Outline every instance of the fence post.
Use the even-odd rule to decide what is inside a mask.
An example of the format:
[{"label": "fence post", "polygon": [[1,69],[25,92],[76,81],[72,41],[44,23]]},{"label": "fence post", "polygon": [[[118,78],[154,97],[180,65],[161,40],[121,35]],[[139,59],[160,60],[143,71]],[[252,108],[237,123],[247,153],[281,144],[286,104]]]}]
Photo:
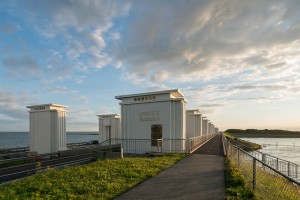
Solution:
[{"label": "fence post", "polygon": [[253,190],[257,189],[256,188],[256,159],[257,158],[253,157]]},{"label": "fence post", "polygon": [[288,167],[287,165],[288,169],[286,170],[289,170],[287,172],[289,177],[290,175],[290,162],[288,162]]},{"label": "fence post", "polygon": [[229,148],[229,141],[227,139],[227,154],[228,156]]},{"label": "fence post", "polygon": [[278,170],[278,169],[279,165],[278,167],[279,159],[277,157],[276,162],[276,170]]},{"label": "fence post", "polygon": [[238,168],[240,165],[240,149],[238,147],[238,159],[237,157]]},{"label": "fence post", "polygon": [[299,166],[298,165],[294,166],[296,167],[295,173],[296,175],[296,179],[298,179],[298,168]]}]

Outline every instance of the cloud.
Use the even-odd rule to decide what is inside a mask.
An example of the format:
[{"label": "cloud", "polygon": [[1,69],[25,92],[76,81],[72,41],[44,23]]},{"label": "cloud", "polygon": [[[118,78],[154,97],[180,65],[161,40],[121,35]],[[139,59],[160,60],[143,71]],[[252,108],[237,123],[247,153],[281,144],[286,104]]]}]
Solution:
[{"label": "cloud", "polygon": [[252,97],[241,99],[243,101],[249,101],[257,103],[264,103],[272,101],[284,100],[287,98],[280,96],[269,96],[267,97]]},{"label": "cloud", "polygon": [[276,68],[280,68],[284,66],[286,66],[287,63],[284,61],[283,62],[273,63],[270,64],[265,67],[273,69]]},{"label": "cloud", "polygon": [[125,1],[123,2],[116,1],[96,0],[83,1],[63,0],[55,0],[47,2],[41,2],[37,0],[31,0],[17,4],[17,5],[22,7],[22,12],[18,15],[23,15],[40,35],[48,39],[59,39],[61,45],[64,45],[65,51],[69,59],[76,62],[80,60],[85,62],[85,68],[78,66],[82,71],[95,68],[102,68],[111,62],[110,56],[104,52],[107,45],[107,41],[113,38],[116,40],[120,38],[120,35],[115,31],[112,37],[107,33],[113,26],[113,20],[116,18],[126,14],[129,7],[129,3]]},{"label": "cloud", "polygon": [[[283,2],[275,1],[259,1],[247,2],[232,0],[225,1],[189,1],[188,3],[179,1],[168,2],[154,1],[148,2],[140,1],[134,3],[128,13],[131,17],[126,32],[116,46],[114,59],[123,63],[129,73],[136,74],[136,79],[143,78],[154,81],[153,73],[163,70],[172,78],[168,79],[169,83],[182,82],[191,82],[201,80],[210,80],[222,77],[229,77],[234,74],[243,73],[256,67],[264,70],[263,67],[268,70],[293,67],[288,55],[299,50],[296,44],[300,36],[300,30],[298,12],[299,4],[295,1],[287,1]],[[300,58],[297,56],[292,59],[299,63]],[[283,74],[277,71],[272,73]],[[147,74],[145,78],[143,71]]]},{"label": "cloud", "polygon": [[58,93],[65,94],[69,92],[68,88],[63,86],[57,86],[57,87],[51,90],[50,91],[54,93]]},{"label": "cloud", "polygon": [[2,91],[0,89],[0,113],[1,117],[0,121],[8,121],[24,120],[28,118],[28,113],[26,107],[26,106],[31,104],[34,100],[35,99],[34,95],[27,93],[14,93]]},{"label": "cloud", "polygon": [[87,96],[83,95],[82,94],[81,92],[77,90],[72,90],[71,88],[71,90],[64,86],[56,86],[56,87],[51,89],[51,87],[49,90],[50,92],[60,94],[67,95],[65,96],[70,97],[75,100],[81,103],[85,103],[89,101],[89,98]]},{"label": "cloud", "polygon": [[32,76],[37,75],[40,71],[41,70],[39,65],[37,61],[30,56],[22,56],[24,57],[16,58],[12,57],[4,59],[2,62],[2,64],[6,69],[10,75],[15,76],[19,76],[23,77],[25,75],[23,74]]},{"label": "cloud", "polygon": [[256,85],[242,85],[234,86],[230,89],[241,91],[239,92],[247,92],[255,90],[266,90],[277,91],[284,90],[288,89],[288,87],[284,85],[268,84],[258,84]]},{"label": "cloud", "polygon": [[160,71],[154,72],[153,76],[152,77],[152,81],[157,82],[161,82],[166,80],[170,77],[169,76],[168,72],[161,70]]}]

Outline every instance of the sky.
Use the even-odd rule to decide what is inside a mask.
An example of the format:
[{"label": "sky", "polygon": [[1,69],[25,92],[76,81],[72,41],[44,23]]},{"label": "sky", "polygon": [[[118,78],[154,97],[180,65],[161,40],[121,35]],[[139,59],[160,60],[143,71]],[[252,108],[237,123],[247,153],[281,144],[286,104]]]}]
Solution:
[{"label": "sky", "polygon": [[114,96],[121,95],[156,91],[179,88],[187,100],[186,109],[198,109],[223,131],[229,128],[242,128],[300,130],[300,0],[254,0],[250,1],[232,0],[150,0],[115,0],[104,1],[100,0],[53,0],[49,1],[31,0],[2,0],[0,4],[0,131],[29,131],[29,120],[28,105],[54,103],[69,106],[67,116],[67,131],[98,131],[98,114],[120,113],[120,103]]}]

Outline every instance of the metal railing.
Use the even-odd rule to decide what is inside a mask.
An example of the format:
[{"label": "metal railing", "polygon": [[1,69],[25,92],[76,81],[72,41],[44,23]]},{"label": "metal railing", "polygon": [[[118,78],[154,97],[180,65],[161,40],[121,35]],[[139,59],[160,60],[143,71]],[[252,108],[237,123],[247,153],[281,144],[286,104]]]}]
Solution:
[{"label": "metal railing", "polygon": [[[286,168],[280,166],[285,166],[285,164],[280,164],[281,160],[278,160],[278,165],[277,170],[273,165],[269,165],[268,157],[263,155],[259,152],[248,152],[232,144],[223,136],[224,143],[226,148],[227,156],[233,164],[239,168],[245,179],[246,184],[248,187],[253,189],[255,194],[258,199],[300,199],[300,182],[295,179],[295,177],[289,176],[286,173]],[[289,170],[292,170],[291,166]],[[290,172],[291,174],[295,174]]]},{"label": "metal railing", "polygon": [[217,135],[218,134],[207,134],[205,135],[199,136],[190,138],[188,143],[189,145],[187,149],[189,149],[189,153],[191,153],[195,151],[197,149],[203,144],[210,139]]},{"label": "metal railing", "polygon": [[260,152],[261,151],[258,151],[254,152],[249,152],[252,156],[268,165],[286,175],[296,180],[300,181],[300,166],[297,164],[274,156]]},{"label": "metal railing", "polygon": [[120,144],[122,145],[123,151],[125,153],[130,153],[139,154],[155,152],[160,153],[186,153],[186,143],[185,139],[160,139],[156,140],[146,139],[125,139],[113,138],[105,141],[99,144],[99,146],[107,146],[111,145]]}]

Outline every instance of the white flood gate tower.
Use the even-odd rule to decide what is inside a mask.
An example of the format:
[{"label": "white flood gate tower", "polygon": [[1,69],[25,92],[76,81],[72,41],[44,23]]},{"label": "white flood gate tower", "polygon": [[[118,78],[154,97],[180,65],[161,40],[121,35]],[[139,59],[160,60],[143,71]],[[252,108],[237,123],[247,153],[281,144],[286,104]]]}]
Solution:
[{"label": "white flood gate tower", "polygon": [[52,153],[68,149],[67,148],[66,143],[66,110],[67,106],[60,105],[56,104],[44,104],[38,105],[27,106],[27,108],[30,108],[30,141],[30,152],[36,152],[40,154]]},{"label": "white flood gate tower", "polygon": [[156,151],[159,152],[185,152],[186,126],[186,114],[185,107],[186,101],[182,93],[181,94],[177,88],[173,90],[170,90],[146,93],[117,96],[114,98],[121,100],[121,128],[124,153],[143,153]]},{"label": "white flood gate tower", "polygon": [[188,139],[194,137],[201,136],[202,134],[202,114],[201,114],[199,109],[195,109],[191,110],[186,110],[186,138]]},{"label": "white flood gate tower", "polygon": [[205,135],[209,133],[208,130],[208,125],[209,127],[208,122],[209,120],[205,117],[203,117],[202,120],[202,135]]},{"label": "white flood gate tower", "polygon": [[99,120],[99,141],[100,143],[105,141],[109,139],[120,139],[121,137],[120,128],[121,130],[121,119],[119,114],[108,114],[106,115],[97,115]]}]

